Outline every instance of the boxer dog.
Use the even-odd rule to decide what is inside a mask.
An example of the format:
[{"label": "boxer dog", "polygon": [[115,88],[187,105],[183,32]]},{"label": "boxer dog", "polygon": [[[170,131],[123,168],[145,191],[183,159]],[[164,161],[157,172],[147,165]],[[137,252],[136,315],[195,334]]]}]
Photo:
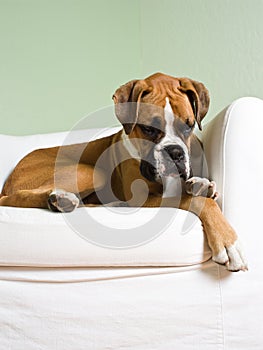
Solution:
[{"label": "boxer dog", "polygon": [[231,271],[247,270],[247,265],[236,233],[226,220],[215,201],[217,194],[214,183],[202,176],[204,160],[200,143],[193,131],[196,123],[201,130],[201,123],[207,112],[209,105],[209,93],[202,83],[186,78],[177,78],[157,73],[143,80],[133,80],[118,88],[113,96],[116,115],[123,126],[122,130],[113,135],[90,142],[66,146],[35,150],[20,161],[4,185],[0,200],[0,205],[6,206],[48,208],[53,211],[69,212],[81,205],[91,206],[98,205],[120,205],[154,207],[176,207],[193,212],[200,218],[212,252],[212,257],[215,262],[226,265],[227,269]]}]

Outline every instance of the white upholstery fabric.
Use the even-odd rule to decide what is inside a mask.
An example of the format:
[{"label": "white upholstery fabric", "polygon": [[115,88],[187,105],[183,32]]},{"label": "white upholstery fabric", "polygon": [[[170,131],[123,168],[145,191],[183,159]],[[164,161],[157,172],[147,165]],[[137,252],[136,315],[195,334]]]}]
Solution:
[{"label": "white upholstery fabric", "polygon": [[[24,269],[10,268],[0,269],[1,288],[0,311],[0,348],[16,350],[88,350],[118,349],[123,350],[166,350],[170,349],[191,350],[195,349],[222,350],[224,341],[224,328],[221,311],[221,293],[218,283],[218,271],[216,265],[208,267],[204,264],[196,270],[185,271],[180,268],[124,269],[51,269]],[[71,280],[76,282],[66,283]]]},{"label": "white upholstery fabric", "polygon": [[220,113],[207,127],[204,134],[204,146],[211,174],[218,184],[222,194],[221,203],[225,215],[241,237],[248,261],[249,271],[244,274],[229,275],[224,269],[220,267],[223,312],[225,333],[225,349],[261,349],[263,342],[262,322],[263,308],[263,256],[262,252],[263,242],[263,226],[261,217],[263,212],[263,186],[261,185],[263,177],[263,160],[262,156],[263,144],[262,132],[263,128],[263,101],[257,98],[245,97],[235,101],[225,110]]},{"label": "white upholstery fabric", "polygon": [[[200,220],[192,214],[179,210],[168,209],[142,208],[134,214],[128,215],[130,208],[121,208],[115,213],[110,212],[105,208],[78,208],[79,215],[90,216],[99,220],[101,225],[108,227],[132,227],[135,219],[137,230],[158,214],[159,220],[170,211],[172,220],[160,235],[149,242],[132,248],[122,249],[113,249],[101,247],[82,238],[65,220],[70,214],[63,215],[39,209],[28,209],[0,207],[0,265],[13,266],[182,266],[200,263],[207,260],[211,257],[211,253],[204,237]],[[87,222],[87,230],[97,232],[96,221]],[[185,225],[190,221],[190,229]]]}]

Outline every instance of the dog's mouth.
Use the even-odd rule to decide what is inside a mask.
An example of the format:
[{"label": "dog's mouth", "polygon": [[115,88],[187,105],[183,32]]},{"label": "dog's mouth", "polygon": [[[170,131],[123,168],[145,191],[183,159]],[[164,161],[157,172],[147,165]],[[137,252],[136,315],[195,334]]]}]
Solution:
[{"label": "dog's mouth", "polygon": [[145,160],[141,160],[140,167],[141,174],[148,180],[152,182],[161,182],[163,178],[168,177],[172,177],[176,178],[179,177],[186,181],[189,177],[189,171],[187,165],[187,161],[185,157],[181,151],[178,147],[173,149],[173,154],[180,153],[180,156],[175,157],[170,155],[172,151],[168,147],[163,149],[161,155],[158,151],[158,155],[153,149]]},{"label": "dog's mouth", "polygon": [[152,182],[160,182],[162,178],[167,177],[175,177],[173,178],[179,177],[186,181],[188,179],[188,175],[186,171],[185,167],[179,168],[174,164],[170,165],[167,167],[162,166],[161,171],[157,171],[156,167],[154,166],[150,163],[148,161],[142,160],[140,165],[140,169],[142,176],[143,176],[148,180]]}]

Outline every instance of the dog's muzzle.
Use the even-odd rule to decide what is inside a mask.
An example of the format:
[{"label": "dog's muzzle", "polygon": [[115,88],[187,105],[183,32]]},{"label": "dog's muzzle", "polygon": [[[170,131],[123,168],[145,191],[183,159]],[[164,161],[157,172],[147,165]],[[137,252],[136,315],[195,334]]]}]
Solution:
[{"label": "dog's muzzle", "polygon": [[161,180],[162,177],[177,177],[179,176],[185,180],[187,180],[188,176],[189,176],[186,165],[187,161],[185,153],[183,149],[180,145],[174,144],[169,144],[171,145],[166,145],[161,148],[156,146],[150,153],[146,160],[142,160],[140,166],[140,170],[142,175],[150,181],[156,181]]}]

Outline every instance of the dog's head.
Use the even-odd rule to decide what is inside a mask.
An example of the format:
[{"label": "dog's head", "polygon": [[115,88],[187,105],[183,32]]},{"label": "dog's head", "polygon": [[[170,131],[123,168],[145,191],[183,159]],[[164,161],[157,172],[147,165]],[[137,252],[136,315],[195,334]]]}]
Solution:
[{"label": "dog's head", "polygon": [[123,126],[131,147],[135,147],[141,158],[141,163],[140,167],[142,175],[151,181],[160,181],[162,177],[168,176],[181,177],[188,180],[191,172],[190,155],[190,142],[194,127],[196,122],[201,131],[201,123],[207,112],[209,105],[209,95],[207,90],[202,83],[186,78],[176,78],[159,73],[157,73],[143,80],[135,80],[131,81],[117,89],[113,96],[116,115]]}]

